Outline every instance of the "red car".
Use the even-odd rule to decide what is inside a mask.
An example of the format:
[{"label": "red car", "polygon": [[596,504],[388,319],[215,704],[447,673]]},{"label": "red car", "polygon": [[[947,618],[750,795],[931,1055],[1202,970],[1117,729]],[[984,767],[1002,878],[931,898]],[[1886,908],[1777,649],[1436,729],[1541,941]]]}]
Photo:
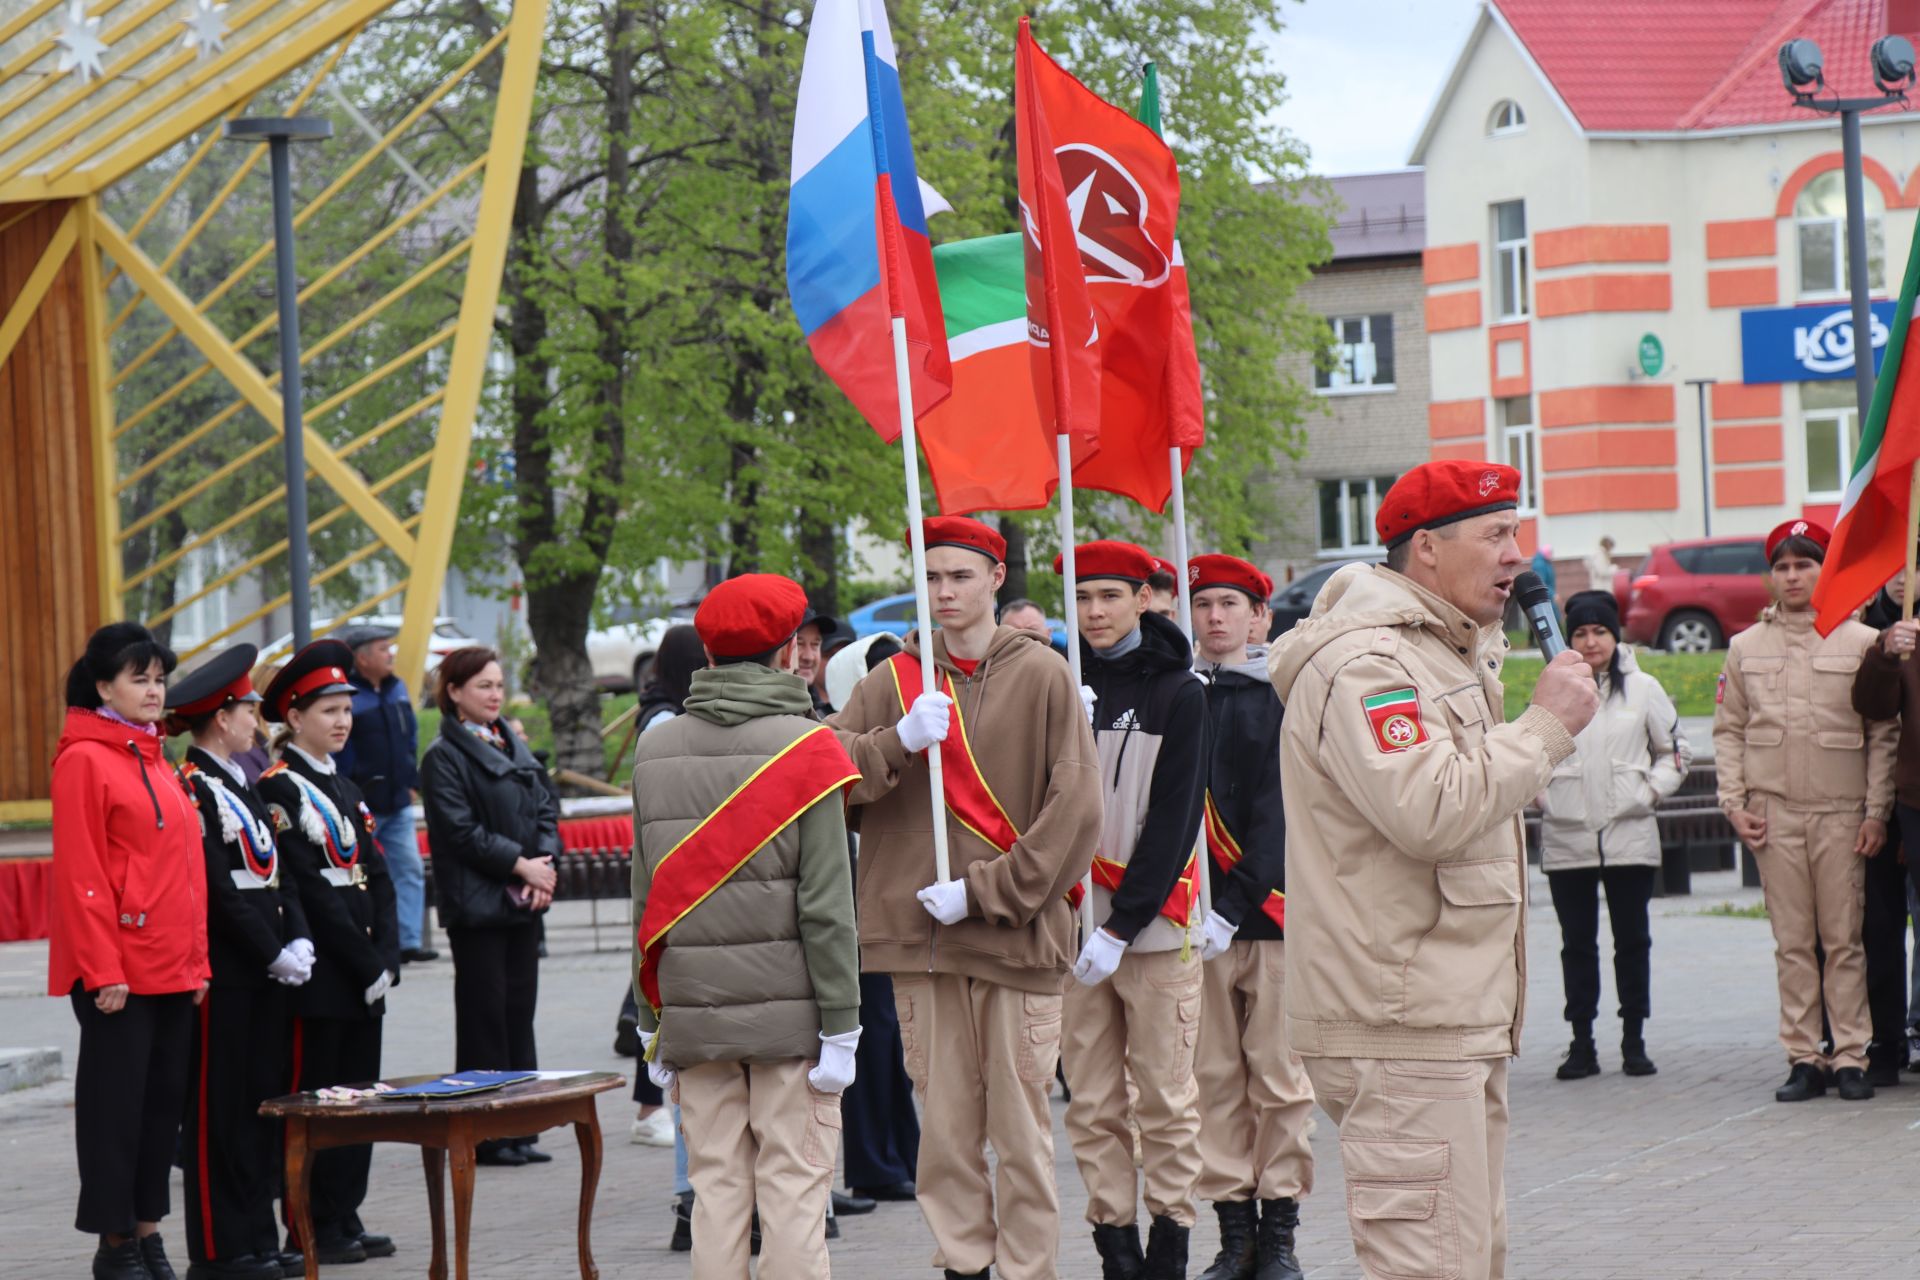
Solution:
[{"label": "red car", "polygon": [[1763,540],[1756,537],[1728,537],[1668,543],[1654,547],[1627,587],[1623,620],[1625,641],[1677,652],[1703,652],[1724,647],[1728,639],[1753,624],[1770,600]]}]

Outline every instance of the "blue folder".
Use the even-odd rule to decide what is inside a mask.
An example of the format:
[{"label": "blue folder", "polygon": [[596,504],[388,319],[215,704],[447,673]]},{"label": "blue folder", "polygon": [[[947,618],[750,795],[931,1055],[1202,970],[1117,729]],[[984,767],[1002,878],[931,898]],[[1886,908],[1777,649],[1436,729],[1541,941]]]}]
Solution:
[{"label": "blue folder", "polygon": [[496,1090],[508,1085],[536,1079],[538,1073],[527,1071],[469,1071],[449,1074],[433,1080],[396,1088],[383,1093],[379,1097],[392,1099],[407,1098],[446,1098],[466,1096]]}]

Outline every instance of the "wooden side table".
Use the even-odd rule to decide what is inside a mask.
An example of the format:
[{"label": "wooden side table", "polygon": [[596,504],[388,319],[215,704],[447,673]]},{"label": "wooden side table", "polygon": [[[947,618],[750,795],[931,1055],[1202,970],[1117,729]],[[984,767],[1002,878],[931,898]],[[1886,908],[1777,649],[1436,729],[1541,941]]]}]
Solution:
[{"label": "wooden side table", "polygon": [[[286,1191],[288,1215],[305,1249],[307,1279],[318,1280],[319,1268],[309,1205],[310,1156],[321,1149],[377,1142],[405,1143],[421,1146],[433,1242],[428,1274],[431,1280],[447,1280],[442,1173],[450,1156],[454,1194],[454,1278],[467,1280],[476,1145],[484,1140],[524,1136],[572,1123],[583,1161],[578,1220],[578,1252],[581,1280],[598,1280],[590,1244],[591,1218],[602,1158],[602,1140],[595,1098],[600,1093],[625,1086],[625,1077],[610,1073],[585,1073],[566,1077],[531,1081],[468,1097],[429,1101],[420,1099],[325,1102],[306,1092],[263,1102],[260,1114],[286,1120]],[[389,1083],[408,1084],[438,1077],[400,1078]]]}]

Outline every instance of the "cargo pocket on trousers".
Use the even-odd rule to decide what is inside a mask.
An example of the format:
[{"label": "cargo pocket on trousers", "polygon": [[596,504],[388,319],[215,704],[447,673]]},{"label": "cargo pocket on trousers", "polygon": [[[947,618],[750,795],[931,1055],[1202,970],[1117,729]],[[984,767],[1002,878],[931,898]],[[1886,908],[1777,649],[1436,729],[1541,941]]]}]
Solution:
[{"label": "cargo pocket on trousers", "polygon": [[1179,1038],[1177,1043],[1173,1077],[1175,1085],[1184,1085],[1193,1078],[1201,1004],[1201,997],[1197,994],[1190,998],[1179,1000],[1177,1007],[1177,1020],[1176,1033]]},{"label": "cargo pocket on trousers", "polygon": [[808,1085],[809,1112],[802,1153],[804,1160],[811,1166],[831,1171],[835,1167],[841,1144],[842,1122],[839,1095],[821,1093]]},{"label": "cargo pocket on trousers", "polygon": [[1023,995],[1021,1037],[1016,1056],[1016,1075],[1026,1083],[1044,1083],[1053,1080],[1058,1066],[1062,1029],[1062,997],[1027,993]]},{"label": "cargo pocket on trousers", "polygon": [[900,981],[895,982],[896,1013],[903,1054],[904,1065],[913,1086],[924,1100],[926,1085],[925,1030],[922,1024],[920,1004],[913,993],[902,993]]},{"label": "cargo pocket on trousers", "polygon": [[1450,1176],[1449,1146],[1445,1141],[1342,1139],[1341,1150],[1347,1173],[1349,1217],[1356,1253],[1368,1275],[1391,1280],[1454,1280],[1461,1275],[1458,1218]]}]

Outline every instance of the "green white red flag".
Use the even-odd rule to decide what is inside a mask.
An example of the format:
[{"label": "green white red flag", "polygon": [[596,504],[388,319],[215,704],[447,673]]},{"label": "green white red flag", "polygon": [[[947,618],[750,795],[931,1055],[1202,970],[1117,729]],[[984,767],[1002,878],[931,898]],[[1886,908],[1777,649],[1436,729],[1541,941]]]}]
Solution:
[{"label": "green white red flag", "polygon": [[[1813,603],[1819,632],[1826,635],[1857,611],[1906,564],[1914,467],[1920,459],[1920,343],[1909,343],[1910,324],[1920,283],[1920,226],[1916,228],[1900,296],[1857,454]],[[1869,358],[1870,345],[1858,334],[1855,340],[1856,358]]]}]

